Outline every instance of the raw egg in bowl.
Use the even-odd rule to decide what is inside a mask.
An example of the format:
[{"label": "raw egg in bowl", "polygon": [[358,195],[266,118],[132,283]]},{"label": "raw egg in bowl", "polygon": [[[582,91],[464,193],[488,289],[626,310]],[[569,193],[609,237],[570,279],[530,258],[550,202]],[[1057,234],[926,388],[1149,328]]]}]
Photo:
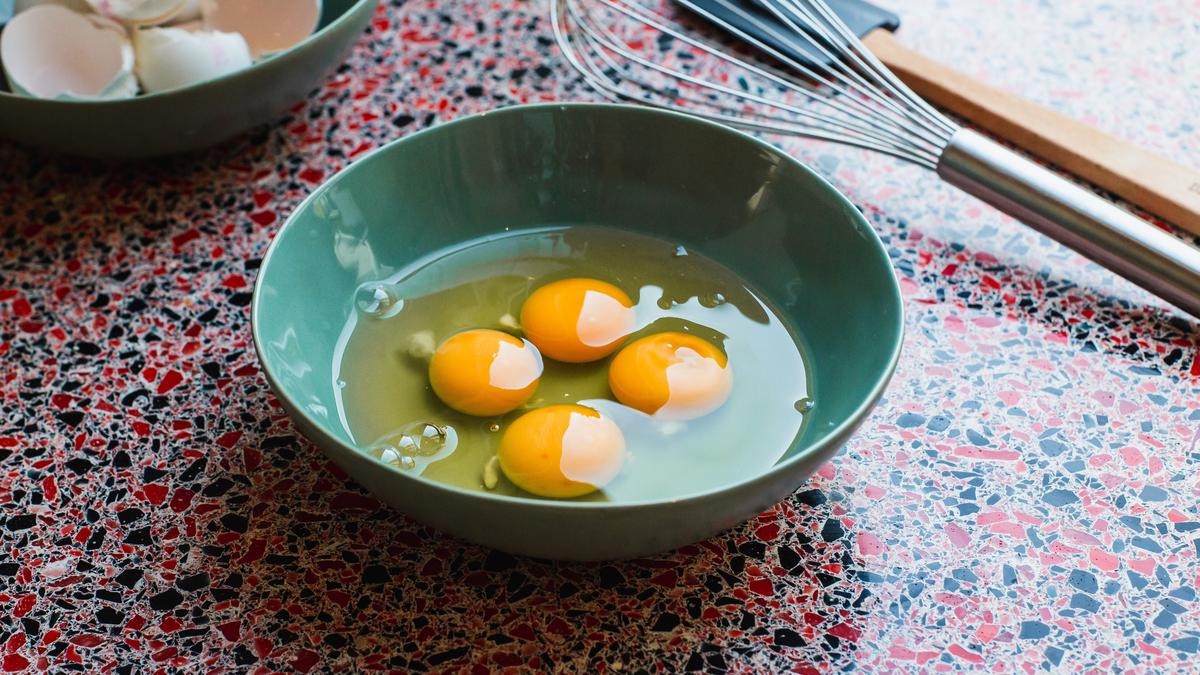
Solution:
[{"label": "raw egg in bowl", "polygon": [[795,490],[842,446],[881,395],[898,359],[902,337],[901,296],[885,250],[860,213],[820,177],[777,149],[742,133],[685,115],[619,105],[552,104],[507,108],[434,127],[390,144],[362,158],[315,191],[284,223],[262,262],[252,304],[253,337],[265,374],[297,427],[369,491],[418,520],[477,543],[520,554],[557,559],[594,560],[647,555],[695,542],[752,517]]}]

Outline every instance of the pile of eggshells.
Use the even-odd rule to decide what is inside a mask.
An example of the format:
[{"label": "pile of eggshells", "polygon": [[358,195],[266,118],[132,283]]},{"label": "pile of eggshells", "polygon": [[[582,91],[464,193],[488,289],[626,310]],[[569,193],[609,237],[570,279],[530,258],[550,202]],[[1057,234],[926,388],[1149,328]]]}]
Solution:
[{"label": "pile of eggshells", "polygon": [[4,22],[6,8],[10,16],[0,35],[0,61],[11,90],[18,95],[56,99],[113,100],[167,91],[209,80],[250,66],[258,59],[288,49],[314,32],[320,16],[320,0],[14,0],[0,0],[0,23]]}]

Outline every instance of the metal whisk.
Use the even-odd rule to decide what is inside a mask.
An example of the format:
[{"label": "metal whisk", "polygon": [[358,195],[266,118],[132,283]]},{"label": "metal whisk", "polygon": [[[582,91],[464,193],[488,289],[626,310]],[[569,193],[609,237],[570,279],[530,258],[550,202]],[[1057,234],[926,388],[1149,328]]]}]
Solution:
[{"label": "metal whisk", "polygon": [[[936,171],[943,179],[1068,246],[1192,314],[1200,318],[1200,251],[1108,202],[974,132],[959,127],[915,94],[880,62],[822,0],[755,0],[755,4],[776,20],[769,23],[737,1],[719,0],[702,5],[688,0],[675,1],[772,58],[773,64],[737,54],[735,50],[687,28],[652,0],[549,0],[554,36],[565,57],[592,88],[611,100],[639,103],[688,113],[750,131],[826,140],[881,152]],[[730,16],[782,42],[800,35],[811,46],[809,59],[797,60],[739,29]],[[636,45],[650,38],[678,42],[682,49],[648,55]],[[794,34],[782,36],[780,25]],[[707,10],[717,6],[720,15]]]}]

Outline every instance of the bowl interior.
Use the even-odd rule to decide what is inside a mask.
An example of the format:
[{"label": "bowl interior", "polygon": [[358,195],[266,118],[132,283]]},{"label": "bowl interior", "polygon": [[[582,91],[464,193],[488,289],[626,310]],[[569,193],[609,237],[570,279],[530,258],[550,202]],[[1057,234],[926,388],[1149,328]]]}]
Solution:
[{"label": "bowl interior", "polygon": [[343,14],[359,0],[322,0],[321,14],[317,30],[314,33],[329,25],[334,20]]},{"label": "bowl interior", "polygon": [[[359,0],[322,0],[321,13],[317,29],[314,31],[314,35],[323,29],[348,11]],[[6,78],[0,75],[0,93],[4,94],[13,95]],[[298,44],[297,47],[312,39],[312,35],[304,41]],[[267,58],[274,58],[279,55],[273,55]],[[0,33],[4,29],[0,28]]]},{"label": "bowl interior", "polygon": [[[774,148],[735,131],[689,117],[639,108],[603,105],[544,105],[510,108],[449,123],[393,143],[342,171],[301,205],[281,229],[260,270],[253,309],[256,340],[262,362],[278,393],[335,444],[350,444],[334,404],[332,367],[335,344],[351,310],[354,290],[363,282],[382,278],[432,250],[503,229],[568,224],[606,225],[630,229],[681,243],[728,266],[768,298],[802,338],[809,356],[817,407],[782,462],[808,452],[840,426],[859,422],[890,375],[902,337],[899,291],[885,249],[859,212],[821,178]],[[380,471],[400,472],[380,463]]]}]

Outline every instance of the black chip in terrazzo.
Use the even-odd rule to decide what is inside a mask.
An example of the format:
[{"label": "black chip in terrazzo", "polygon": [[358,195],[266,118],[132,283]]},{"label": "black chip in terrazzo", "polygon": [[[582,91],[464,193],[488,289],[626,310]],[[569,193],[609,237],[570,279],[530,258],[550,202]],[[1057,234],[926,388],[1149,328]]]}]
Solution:
[{"label": "black chip in terrazzo", "polygon": [[209,574],[202,572],[187,577],[183,577],[176,581],[176,586],[183,591],[192,592],[209,586],[210,581]]},{"label": "black chip in terrazzo", "polygon": [[183,595],[174,589],[169,589],[160,593],[150,596],[149,601],[150,607],[159,611],[165,611],[173,609],[179,605],[183,600]]},{"label": "black chip in terrazzo", "polygon": [[131,589],[135,587],[144,575],[144,571],[137,569],[128,569],[118,574],[114,579],[118,583],[126,587]]},{"label": "black chip in terrazzo", "polygon": [[151,531],[151,527],[147,526],[142,528],[136,529],[129,532],[125,537],[123,541],[124,543],[137,546],[146,546],[154,544],[154,542]]}]

